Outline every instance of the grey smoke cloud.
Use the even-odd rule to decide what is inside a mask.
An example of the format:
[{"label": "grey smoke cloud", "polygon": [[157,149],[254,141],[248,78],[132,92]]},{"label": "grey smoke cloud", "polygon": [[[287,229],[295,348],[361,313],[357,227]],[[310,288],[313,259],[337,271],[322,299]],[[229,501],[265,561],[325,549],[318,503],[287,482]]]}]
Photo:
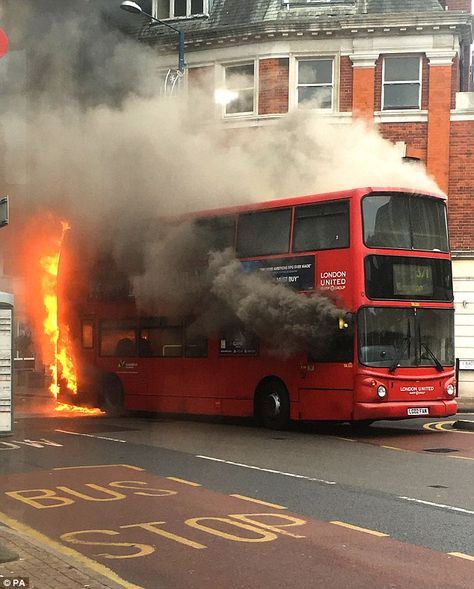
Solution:
[{"label": "grey smoke cloud", "polygon": [[144,271],[133,279],[133,292],[143,313],[191,318],[190,329],[192,334],[214,336],[226,328],[242,328],[264,341],[272,353],[281,357],[286,357],[296,352],[320,349],[338,329],[338,320],[343,314],[343,310],[327,297],[317,293],[305,297],[282,284],[273,282],[269,275],[258,272],[246,272],[230,248],[219,250],[211,249],[211,237],[190,222],[173,226],[153,244],[148,245],[145,256]]},{"label": "grey smoke cloud", "polygon": [[[421,167],[402,164],[398,150],[363,122],[336,124],[310,111],[295,112],[266,127],[234,130],[224,129],[213,108],[197,92],[171,99],[160,97],[154,49],[129,39],[103,21],[100,8],[112,2],[81,0],[3,0],[0,25],[11,35],[12,60],[20,54],[26,59],[25,78],[16,85],[27,98],[21,101],[13,90],[2,102],[0,122],[6,153],[0,175],[8,175],[12,195],[27,193],[26,207],[30,212],[47,207],[68,218],[73,228],[86,237],[92,250],[108,242],[118,263],[133,278],[139,305],[150,310],[165,304],[196,317],[195,329],[208,330],[233,321],[251,325],[259,336],[273,342],[285,341],[286,351],[300,348],[324,333],[339,311],[326,297],[304,298],[259,276],[243,274],[237,261],[228,253],[212,252],[200,238],[186,227],[163,229],[162,217],[179,215],[190,211],[370,185],[437,190],[436,184]],[[196,276],[196,254],[200,250],[205,261],[203,276]],[[8,75],[8,61],[0,61],[0,77]]]}]

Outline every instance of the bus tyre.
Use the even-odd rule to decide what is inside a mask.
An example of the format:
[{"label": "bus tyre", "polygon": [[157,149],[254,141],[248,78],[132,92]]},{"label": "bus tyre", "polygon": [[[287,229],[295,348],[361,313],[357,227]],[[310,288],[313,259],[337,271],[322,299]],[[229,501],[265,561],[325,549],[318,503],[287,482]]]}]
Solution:
[{"label": "bus tyre", "polygon": [[123,388],[119,378],[113,375],[108,375],[103,380],[101,384],[100,397],[100,408],[110,416],[119,416],[124,414],[124,401]]},{"label": "bus tyre", "polygon": [[260,424],[269,429],[280,430],[288,427],[290,416],[290,406],[288,393],[285,386],[280,382],[275,380],[267,382],[261,386],[257,394],[257,419]]}]

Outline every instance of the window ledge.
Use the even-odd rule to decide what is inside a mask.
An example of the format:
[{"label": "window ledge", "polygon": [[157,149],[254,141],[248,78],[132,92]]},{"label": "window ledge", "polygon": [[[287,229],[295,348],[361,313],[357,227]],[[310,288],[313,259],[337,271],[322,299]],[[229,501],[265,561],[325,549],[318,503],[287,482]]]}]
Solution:
[{"label": "window ledge", "polygon": [[404,123],[411,122],[427,122],[428,118],[428,111],[416,109],[399,109],[401,110],[379,111],[374,112],[374,120],[378,123],[396,123],[400,122]]},{"label": "window ledge", "polygon": [[209,18],[209,14],[205,13],[201,14],[197,14],[188,16],[180,16],[165,18],[160,18],[159,21],[161,22],[152,21],[151,20],[149,24],[151,28],[163,26],[159,24],[162,23],[185,22],[193,20],[203,20]]}]

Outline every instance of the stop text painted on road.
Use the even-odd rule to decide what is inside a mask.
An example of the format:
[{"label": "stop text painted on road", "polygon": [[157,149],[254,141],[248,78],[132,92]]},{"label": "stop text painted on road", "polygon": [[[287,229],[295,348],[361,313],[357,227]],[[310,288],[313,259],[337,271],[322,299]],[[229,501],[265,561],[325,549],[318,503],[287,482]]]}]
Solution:
[{"label": "stop text painted on road", "polygon": [[[68,553],[94,563],[104,571],[126,580],[123,585],[186,587],[197,589],[209,586],[210,578],[214,587],[226,587],[236,583],[249,588],[292,584],[296,589],[311,586],[315,578],[326,578],[328,589],[338,589],[353,578],[353,556],[370,555],[371,569],[364,572],[364,586],[379,586],[388,578],[398,581],[398,586],[414,586],[440,589],[444,587],[441,571],[461,587],[467,587],[471,563],[464,559],[395,541],[386,534],[339,522],[325,522],[285,512],[286,507],[243,495],[217,493],[198,483],[172,476],[158,476],[131,465],[102,465],[98,464],[0,476],[1,522],[32,535],[39,534],[41,539]],[[394,553],[401,555],[404,565],[401,569],[392,557]],[[337,570],[331,565],[335,560],[339,563]]]}]

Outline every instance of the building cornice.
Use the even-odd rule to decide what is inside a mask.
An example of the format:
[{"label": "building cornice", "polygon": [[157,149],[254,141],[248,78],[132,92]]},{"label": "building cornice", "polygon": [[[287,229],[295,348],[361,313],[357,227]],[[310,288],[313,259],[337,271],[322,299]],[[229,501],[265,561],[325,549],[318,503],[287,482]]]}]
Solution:
[{"label": "building cornice", "polygon": [[[313,38],[342,37],[362,38],[391,35],[428,34],[454,34],[467,43],[473,43],[473,16],[466,13],[448,11],[433,13],[404,13],[350,16],[330,18],[326,16],[316,19],[290,19],[266,21],[221,27],[212,27],[211,21],[205,21],[205,25],[196,28],[183,21],[179,24],[186,34],[186,48],[197,50],[214,46],[230,45],[272,39],[302,38],[309,39]],[[167,50],[176,44],[175,36],[163,27],[147,25],[139,32],[139,38],[152,44],[159,43],[160,49]]]}]

